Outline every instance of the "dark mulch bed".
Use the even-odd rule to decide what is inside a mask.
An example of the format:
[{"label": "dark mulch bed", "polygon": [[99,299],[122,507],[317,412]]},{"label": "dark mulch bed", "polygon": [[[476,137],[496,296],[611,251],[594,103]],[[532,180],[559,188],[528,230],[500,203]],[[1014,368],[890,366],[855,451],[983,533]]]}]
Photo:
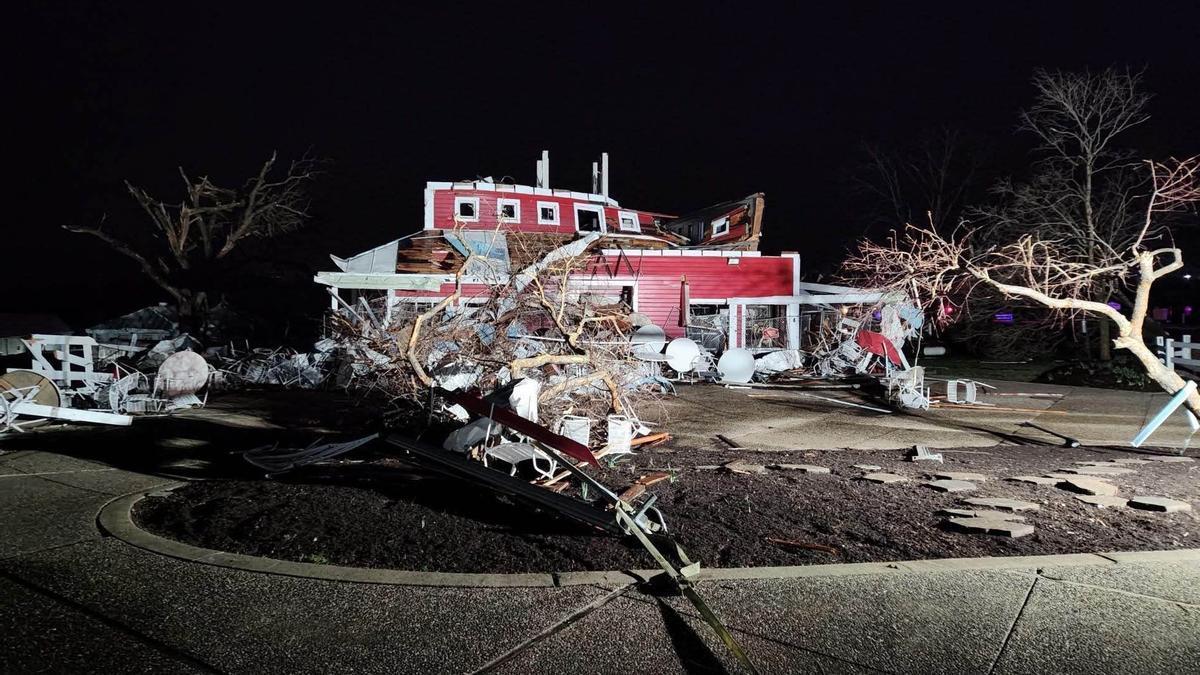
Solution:
[{"label": "dark mulch bed", "polygon": [[[1002,481],[1009,476],[1043,473],[1070,466],[1072,462],[1139,456],[1126,450],[1013,447],[945,451],[945,465],[906,462],[901,451],[818,451],[787,453],[667,449],[639,454],[597,476],[619,490],[650,468],[679,468],[679,480],[651,487],[672,531],[690,555],[709,567],[784,565],[1200,547],[1200,519],[1195,512],[1170,514],[1102,509],[1080,502],[1063,489]],[[634,544],[591,531],[465,483],[397,471],[395,460],[379,459],[341,472],[329,470],[282,480],[216,480],[191,483],[167,497],[143,500],[134,513],[137,523],[152,532],[210,548],[299,561],[416,570],[456,572],[535,572],[599,569],[653,568],[653,560]],[[991,477],[969,496],[1007,497],[1040,503],[1041,511],[1025,514],[1037,532],[1019,540],[945,530],[937,509],[957,506],[961,495],[939,493],[918,483],[926,471],[940,468],[981,473]],[[1137,473],[1110,478],[1126,495],[1159,495],[1200,503],[1200,464],[1155,463],[1131,466]],[[807,463],[831,467],[832,476],[775,470],[765,475],[742,475],[693,468],[738,458],[757,463]],[[881,485],[862,482],[855,463],[875,464],[914,479],[907,484]],[[768,537],[835,546],[840,554],[781,548],[765,541]]]},{"label": "dark mulch bed", "polygon": [[1090,361],[1076,361],[1057,366],[1044,372],[1036,378],[1034,382],[1062,385],[1149,392],[1161,391],[1161,387],[1147,376],[1144,367],[1135,359],[1126,353],[1116,354],[1110,362]]}]

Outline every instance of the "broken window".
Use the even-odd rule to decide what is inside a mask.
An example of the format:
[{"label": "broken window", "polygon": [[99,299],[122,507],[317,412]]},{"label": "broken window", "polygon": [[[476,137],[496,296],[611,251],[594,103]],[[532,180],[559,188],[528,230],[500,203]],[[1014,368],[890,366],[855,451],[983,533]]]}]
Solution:
[{"label": "broken window", "polygon": [[538,202],[538,224],[545,225],[558,225],[560,221],[559,218],[559,204],[552,202]]},{"label": "broken window", "polygon": [[713,232],[712,236],[715,237],[729,233],[729,220],[728,216],[724,216],[713,221],[712,226]]},{"label": "broken window", "polygon": [[466,221],[478,221],[479,205],[479,201],[478,197],[455,197],[455,214],[457,218]]},{"label": "broken window", "polygon": [[587,207],[576,205],[575,212],[577,225],[576,229],[580,231],[590,231],[599,232],[604,231],[603,222],[603,211],[601,207]]},{"label": "broken window", "polygon": [[520,204],[518,200],[514,199],[499,199],[498,202],[497,214],[499,218],[507,222],[520,222]]},{"label": "broken window", "polygon": [[620,230],[625,231],[640,232],[640,225],[636,214],[629,212],[620,212],[618,221]]}]

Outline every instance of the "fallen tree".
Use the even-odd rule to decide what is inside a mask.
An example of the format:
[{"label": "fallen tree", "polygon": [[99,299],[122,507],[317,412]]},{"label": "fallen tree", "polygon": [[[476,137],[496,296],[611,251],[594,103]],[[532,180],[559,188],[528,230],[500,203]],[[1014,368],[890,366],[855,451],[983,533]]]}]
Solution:
[{"label": "fallen tree", "polygon": [[[970,228],[965,225],[945,237],[930,228],[908,225],[902,234],[894,233],[885,244],[863,241],[843,266],[844,273],[859,283],[882,290],[905,291],[944,324],[969,313],[971,299],[991,293],[1043,308],[1062,321],[1080,313],[1111,321],[1118,331],[1112,346],[1129,351],[1141,364],[1150,378],[1170,394],[1180,391],[1186,384],[1179,375],[1162,364],[1144,341],[1143,330],[1154,282],[1183,267],[1182,251],[1174,245],[1162,219],[1165,215],[1191,208],[1200,201],[1200,155],[1180,161],[1147,163],[1153,188],[1146,200],[1141,225],[1131,244],[1125,247],[1107,241],[1083,255],[1073,241],[1041,238],[1035,230],[1007,243],[993,244],[977,250]],[[1127,316],[1106,302],[1113,287],[1130,290],[1134,302]],[[1185,404],[1193,413],[1200,414],[1200,393],[1192,392]]]}]

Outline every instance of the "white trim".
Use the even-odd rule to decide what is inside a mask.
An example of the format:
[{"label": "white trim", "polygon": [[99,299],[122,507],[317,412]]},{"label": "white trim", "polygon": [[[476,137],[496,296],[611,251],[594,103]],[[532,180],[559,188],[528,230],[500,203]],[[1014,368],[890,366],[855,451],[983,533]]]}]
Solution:
[{"label": "white trim", "polygon": [[591,193],[514,184],[479,181],[446,182],[442,181],[428,181],[425,189],[440,190],[498,192],[510,192],[518,194],[531,194],[541,196],[549,196],[590,202],[618,208],[619,204],[617,200],[598,193]]},{"label": "white trim", "polygon": [[516,224],[520,224],[522,220],[521,211],[521,203],[519,199],[509,198],[497,198],[496,212],[497,220],[501,219],[504,206],[513,206],[514,214],[513,219],[504,218],[504,222]]},{"label": "white trim", "polygon": [[808,282],[800,282],[799,289],[803,291],[814,291],[832,293],[838,293],[857,292],[863,290],[858,288],[846,286],[823,284]]},{"label": "white trim", "polygon": [[[790,257],[793,261],[793,267],[792,271],[793,279],[793,295],[799,295],[801,292],[801,269],[799,253],[783,253],[780,257]],[[844,290],[853,290],[848,288]],[[811,289],[815,291],[820,289]]]},{"label": "white trim", "polygon": [[[559,225],[561,221],[560,206],[560,202],[544,201],[537,201],[537,223],[540,225]],[[547,220],[542,217],[542,208],[552,208],[554,212],[554,216],[553,220]]]},{"label": "white trim", "polygon": [[[618,231],[641,233],[640,223],[637,215],[635,212],[621,210],[623,211],[618,211]],[[627,229],[624,225],[623,218],[631,218],[633,222],[633,226],[631,229]]]},{"label": "white trim", "polygon": [[780,305],[796,304],[803,305],[862,304],[873,304],[883,301],[892,301],[904,298],[903,293],[895,292],[887,293],[855,290],[855,292],[840,294],[806,294],[802,293],[794,296],[771,296],[730,298],[729,303]]},{"label": "white trim", "polygon": [[[702,255],[691,251],[701,251],[703,256],[722,257],[731,258],[762,257],[761,252],[757,251],[742,251],[717,249],[689,248],[687,249],[635,249],[631,250],[611,249],[602,249],[601,253],[605,255],[618,255],[623,254],[629,257],[642,256],[658,256],[662,255],[683,256]],[[642,235],[648,237],[650,235]]]},{"label": "white trim", "polygon": [[430,230],[434,229],[434,206],[435,192],[436,188],[434,182],[427,182],[424,192],[424,217],[423,230]]},{"label": "white trim", "polygon": [[318,272],[313,278],[316,283],[333,287],[337,289],[379,289],[390,290],[399,289],[436,291],[445,283],[453,282],[454,277],[450,275],[398,274],[367,274],[336,272]]},{"label": "white trim", "polygon": [[713,232],[712,239],[729,233],[729,216],[723,216],[716,219],[711,222]]},{"label": "white trim", "polygon": [[786,314],[786,318],[788,330],[787,336],[789,349],[796,350],[800,349],[800,305],[796,303],[791,303],[787,305]]},{"label": "white trim", "polygon": [[573,210],[575,218],[575,231],[589,232],[593,230],[581,230],[579,226],[579,215],[581,211],[586,211],[598,213],[600,229],[596,232],[603,233],[607,233],[607,226],[605,218],[604,207],[599,205],[580,203],[576,201],[573,205]]},{"label": "white trim", "polygon": [[[467,222],[478,222],[480,218],[480,201],[478,196],[455,196],[454,200],[453,217],[457,220],[461,220]],[[474,217],[469,217],[462,216],[460,212],[460,204],[472,203],[474,207]]]}]

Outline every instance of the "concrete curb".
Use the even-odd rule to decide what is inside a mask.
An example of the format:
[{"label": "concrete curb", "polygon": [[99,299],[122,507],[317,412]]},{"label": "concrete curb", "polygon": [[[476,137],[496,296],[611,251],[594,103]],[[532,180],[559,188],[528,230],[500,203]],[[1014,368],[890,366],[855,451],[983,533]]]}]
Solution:
[{"label": "concrete curb", "polygon": [[[664,572],[659,570],[603,571],[507,574],[426,572],[352,567],[295,562],[212,550],[164,538],[139,528],[132,520],[131,511],[142,498],[165,487],[159,486],[152,490],[135,492],[113,499],[102,507],[97,516],[97,524],[102,531],[133,546],[158,554],[191,562],[239,570],[321,580],[392,585],[505,588],[592,585],[615,586],[643,582]],[[1146,562],[1200,562],[1200,548],[1158,551],[1069,554],[1033,556],[996,557],[746,568],[703,568],[699,581],[756,580],[958,571],[1033,569],[1050,566],[1110,565]],[[165,488],[170,490],[184,483],[178,483]]]}]

